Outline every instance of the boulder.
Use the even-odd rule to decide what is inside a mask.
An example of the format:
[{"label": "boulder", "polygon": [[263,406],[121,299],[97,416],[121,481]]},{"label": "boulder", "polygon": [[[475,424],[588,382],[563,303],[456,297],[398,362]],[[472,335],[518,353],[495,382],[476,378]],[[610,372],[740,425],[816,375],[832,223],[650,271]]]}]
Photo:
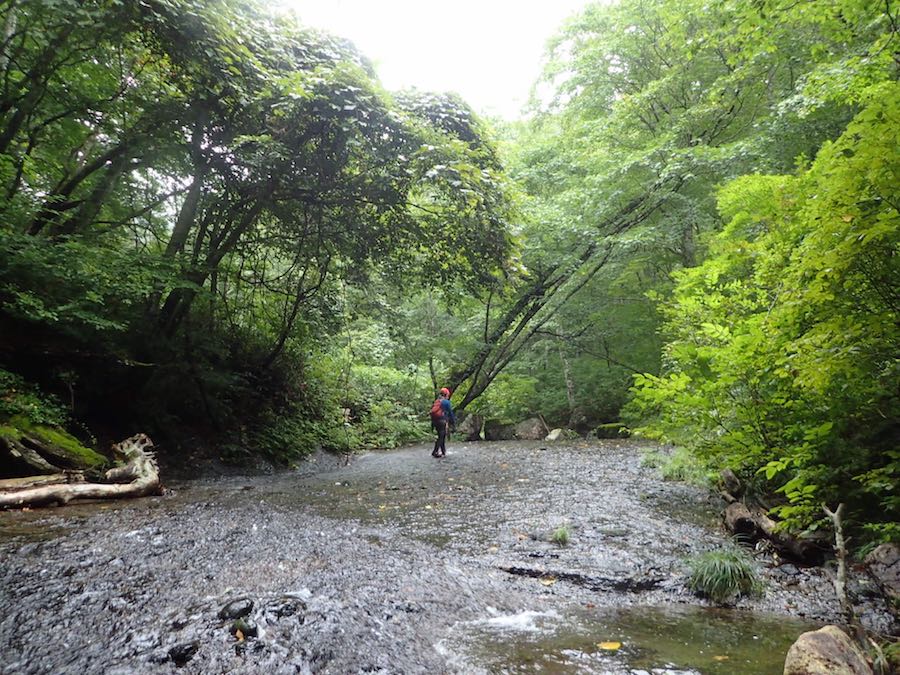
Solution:
[{"label": "boulder", "polygon": [[561,436],[563,431],[561,428],[557,428],[550,431],[547,435],[544,440],[549,441],[557,441]]},{"label": "boulder", "polygon": [[862,652],[846,633],[837,626],[829,625],[818,630],[803,633],[790,648],[787,654],[783,671],[784,675],[872,675],[873,672]]},{"label": "boulder", "polygon": [[538,418],[530,418],[517,424],[514,429],[514,438],[521,440],[543,440],[547,432],[546,427],[542,421]]},{"label": "boulder", "polygon": [[456,432],[460,440],[467,441],[475,441],[480,440],[482,427],[484,423],[483,417],[479,415],[469,414],[464,417],[459,423]]},{"label": "boulder", "polygon": [[577,407],[571,412],[567,427],[574,430],[580,434],[584,434],[590,431],[590,423],[589,418],[583,409]]},{"label": "boulder", "polygon": [[496,420],[486,420],[484,424],[484,436],[485,440],[493,441],[506,440],[512,440],[515,436],[515,427],[512,425],[503,424]]},{"label": "boulder", "polygon": [[895,543],[886,543],[878,546],[865,557],[864,561],[868,568],[871,575],[875,578],[885,595],[895,602],[900,601],[900,547]]}]

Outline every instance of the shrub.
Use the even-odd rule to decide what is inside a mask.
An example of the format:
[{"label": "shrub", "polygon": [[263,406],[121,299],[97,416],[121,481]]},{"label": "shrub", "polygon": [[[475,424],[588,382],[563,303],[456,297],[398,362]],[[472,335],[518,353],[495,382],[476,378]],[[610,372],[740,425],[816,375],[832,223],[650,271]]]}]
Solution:
[{"label": "shrub", "polygon": [[652,449],[645,449],[642,453],[640,466],[644,468],[661,468],[667,460],[667,458],[661,451]]},{"label": "shrub", "polygon": [[670,453],[664,451],[648,449],[643,452],[641,462],[642,467],[659,469],[662,479],[669,481],[680,481],[703,487],[710,487],[714,481],[714,477],[699,459],[694,456],[685,448],[677,448]]},{"label": "shrub", "polygon": [[24,417],[33,424],[55,425],[60,426],[65,424],[68,420],[68,415],[64,407],[57,399],[45,394],[19,376],[15,374],[0,368],[0,421],[19,416]]},{"label": "shrub", "polygon": [[687,561],[691,572],[688,585],[693,592],[707,597],[717,604],[727,603],[740,596],[753,594],[759,591],[761,586],[752,561],[746,553],[738,548],[728,548],[700,554]]}]

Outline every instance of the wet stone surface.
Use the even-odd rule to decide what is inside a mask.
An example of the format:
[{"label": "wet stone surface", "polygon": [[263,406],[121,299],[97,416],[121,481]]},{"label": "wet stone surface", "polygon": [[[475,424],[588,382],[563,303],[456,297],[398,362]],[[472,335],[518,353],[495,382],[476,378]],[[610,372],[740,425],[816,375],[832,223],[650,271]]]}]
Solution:
[{"label": "wet stone surface", "polygon": [[[717,525],[717,502],[698,489],[661,481],[653,470],[640,467],[641,444],[624,440],[593,443],[528,443],[452,444],[447,459],[433,459],[425,446],[357,457],[347,467],[337,460],[315,476],[302,473],[182,482],[164,497],[39,511],[0,513],[0,673],[203,673],[594,672],[598,673],[685,672],[767,673],[801,631],[839,617],[829,580],[822,570],[774,567],[759,559],[766,590],[761,598],[742,599],[734,610],[711,610],[684,589],[686,556],[723,545],[728,539]],[[552,533],[565,525],[572,539],[564,548],[551,542]],[[869,609],[872,622],[887,621],[877,609]]]}]

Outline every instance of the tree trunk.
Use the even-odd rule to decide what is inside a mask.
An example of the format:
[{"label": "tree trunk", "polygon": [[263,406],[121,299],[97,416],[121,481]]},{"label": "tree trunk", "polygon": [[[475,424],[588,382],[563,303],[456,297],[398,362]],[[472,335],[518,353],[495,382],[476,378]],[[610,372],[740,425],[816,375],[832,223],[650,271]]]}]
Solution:
[{"label": "tree trunk", "polygon": [[[235,248],[243,235],[252,227],[264,206],[257,200],[244,214],[239,222],[232,225],[229,231],[221,237],[217,246],[210,250],[201,268],[188,272],[184,280],[197,287],[201,287],[227,254]],[[180,287],[172,290],[166,299],[159,314],[158,325],[162,334],[168,338],[174,335],[182,320],[188,311],[197,293],[196,288]]]},{"label": "tree trunk", "polygon": [[598,237],[593,241],[589,242],[570,265],[556,265],[538,276],[531,284],[524,289],[512,306],[501,318],[483,345],[464,368],[456,369],[451,376],[452,389],[457,390],[466,380],[470,383],[465,396],[456,408],[462,410],[485,391],[490,384],[531,339],[562,306],[605,266],[611,257],[615,246],[615,237],[643,222],[661,207],[669,196],[678,192],[684,181],[680,176],[660,179],[647,190],[630,201],[598,226]]},{"label": "tree trunk", "polygon": [[5,492],[15,491],[47,485],[59,484],[71,482],[84,482],[84,476],[79,472],[65,472],[53,474],[18,478],[0,479],[0,493]]},{"label": "tree trunk", "polygon": [[10,42],[16,31],[17,19],[16,8],[13,3],[10,3],[5,20],[3,35],[3,42],[0,46],[0,72],[6,72],[9,61],[7,46]]},{"label": "tree trunk", "polygon": [[192,140],[191,153],[194,166],[194,173],[193,180],[180,210],[164,253],[164,257],[173,258],[184,249],[191,228],[195,221],[208,170],[208,166],[202,155],[202,144],[204,125],[204,118],[195,123]]},{"label": "tree trunk", "polygon": [[132,159],[130,153],[124,153],[115,158],[110,164],[106,172],[100,179],[90,194],[80,206],[77,213],[53,230],[53,235],[70,235],[87,228],[94,220],[100,212],[106,200],[117,185],[119,180],[129,167]]},{"label": "tree trunk", "polygon": [[569,420],[568,425],[572,429],[577,416],[576,406],[575,384],[571,374],[571,368],[570,363],[563,350],[562,344],[558,344],[558,351],[563,367],[563,375],[566,388],[567,401],[569,409]]},{"label": "tree trunk", "polygon": [[103,483],[70,483],[35,486],[10,492],[0,493],[0,508],[18,508],[54,504],[65,504],[76,499],[102,499],[145,496],[160,493],[161,487],[156,460],[149,449],[154,444],[145,434],[138,434],[112,447],[114,452],[128,461],[126,465],[112,469],[106,473],[107,480],[126,480],[130,482],[117,484]]},{"label": "tree trunk", "polygon": [[4,128],[0,132],[0,154],[5,153],[18,132],[22,126],[32,113],[44,94],[47,83],[57,67],[53,63],[59,56],[60,50],[76,27],[74,23],[63,28],[60,32],[44,49],[37,59],[34,66],[24,79],[22,83],[25,93],[20,97],[12,97],[0,102],[0,114],[4,115],[12,109],[12,114],[5,122]]},{"label": "tree trunk", "polygon": [[63,182],[45,198],[43,205],[32,221],[28,229],[28,235],[38,235],[47,225],[51,223],[63,212],[79,206],[81,201],[69,199],[78,186],[94,173],[119,160],[124,156],[130,156],[128,142],[124,142],[106,151],[89,163],[85,164],[75,175]]}]

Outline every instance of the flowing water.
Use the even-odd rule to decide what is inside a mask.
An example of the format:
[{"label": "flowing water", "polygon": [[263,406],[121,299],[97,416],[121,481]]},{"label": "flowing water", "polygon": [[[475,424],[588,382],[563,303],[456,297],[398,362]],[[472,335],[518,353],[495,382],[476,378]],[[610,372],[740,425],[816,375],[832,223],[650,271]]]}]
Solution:
[{"label": "flowing water", "polygon": [[[332,673],[693,673],[764,674],[780,672],[786,649],[800,633],[839,616],[829,582],[823,571],[774,566],[762,555],[757,562],[766,591],[729,609],[715,609],[685,590],[686,557],[730,543],[718,524],[718,504],[704,491],[663,480],[639,462],[644,446],[630,441],[453,444],[446,459],[432,459],[426,446],[363,455],[350,462],[321,457],[316,471],[176,482],[165,497],[0,514],[0,672],[5,673]],[[554,544],[551,535],[563,526],[571,536],[567,546]]]}]

